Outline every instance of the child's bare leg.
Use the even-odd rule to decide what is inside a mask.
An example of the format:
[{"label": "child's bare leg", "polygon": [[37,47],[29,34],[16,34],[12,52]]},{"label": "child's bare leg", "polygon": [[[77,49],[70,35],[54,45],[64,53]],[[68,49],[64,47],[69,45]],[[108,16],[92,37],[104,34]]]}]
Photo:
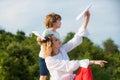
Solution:
[{"label": "child's bare leg", "polygon": [[40,76],[40,80],[46,80],[47,76]]}]

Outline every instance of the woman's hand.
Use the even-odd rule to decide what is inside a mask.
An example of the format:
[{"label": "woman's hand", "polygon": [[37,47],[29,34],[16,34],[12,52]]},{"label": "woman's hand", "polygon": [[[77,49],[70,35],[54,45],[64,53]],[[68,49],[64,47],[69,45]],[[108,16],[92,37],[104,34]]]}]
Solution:
[{"label": "woman's hand", "polygon": [[84,21],[82,25],[82,28],[86,29],[89,21],[90,16],[90,12],[88,11],[86,11],[84,15]]},{"label": "woman's hand", "polygon": [[84,16],[90,17],[90,13],[89,10],[85,12]]},{"label": "woman's hand", "polygon": [[101,66],[99,67],[104,67],[105,63],[109,63],[107,61],[103,60],[92,60],[91,59],[90,64],[96,64]]}]

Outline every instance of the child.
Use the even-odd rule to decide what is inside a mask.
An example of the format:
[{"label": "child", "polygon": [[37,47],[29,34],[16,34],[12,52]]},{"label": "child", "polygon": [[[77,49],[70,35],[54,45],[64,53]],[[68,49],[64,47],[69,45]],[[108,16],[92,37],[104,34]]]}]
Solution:
[{"label": "child", "polygon": [[[53,34],[56,38],[60,40],[60,36],[58,32],[56,30],[61,27],[61,18],[62,20],[61,16],[55,13],[51,13],[47,15],[44,22],[46,26],[47,29],[43,31],[42,37],[43,36],[44,37],[49,34]],[[46,64],[44,58],[44,54],[43,56],[44,52],[41,45],[41,48],[39,55],[40,69],[40,80],[46,80],[46,78],[49,73],[48,68],[47,70]],[[37,37],[37,41],[41,41],[41,38],[39,37]]]},{"label": "child", "polygon": [[[80,44],[81,44],[82,40],[82,37],[86,37],[87,36],[87,32],[86,28],[89,20],[89,17],[90,15],[88,10],[85,14],[85,18],[81,28],[78,31],[70,41],[63,45],[62,44],[60,40],[55,37],[55,36],[51,34],[52,35],[47,35],[45,38],[45,40],[42,40],[37,43],[39,43],[43,46],[44,56],[47,67],[49,69],[51,77],[50,80],[93,80],[92,75],[92,73],[89,65],[92,64],[97,64],[101,66],[102,68],[104,65],[104,63],[108,63],[106,61],[102,60],[90,60],[86,59],[82,60],[74,60],[70,61],[68,56],[67,53]],[[80,67],[81,67],[79,71],[76,75],[73,74],[73,70],[74,71],[79,68]]]}]

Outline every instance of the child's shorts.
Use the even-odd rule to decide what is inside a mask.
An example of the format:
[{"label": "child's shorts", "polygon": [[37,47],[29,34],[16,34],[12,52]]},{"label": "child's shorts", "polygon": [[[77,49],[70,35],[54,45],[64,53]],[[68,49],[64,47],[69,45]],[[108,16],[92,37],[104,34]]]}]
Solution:
[{"label": "child's shorts", "polygon": [[40,75],[45,76],[46,76],[50,73],[49,72],[46,65],[45,61],[46,60],[41,57],[39,57],[40,69]]}]

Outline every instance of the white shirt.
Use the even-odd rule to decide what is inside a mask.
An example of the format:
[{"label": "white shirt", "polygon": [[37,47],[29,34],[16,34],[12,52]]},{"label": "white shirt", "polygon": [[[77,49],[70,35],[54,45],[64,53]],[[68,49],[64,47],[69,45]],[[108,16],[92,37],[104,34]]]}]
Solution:
[{"label": "white shirt", "polygon": [[50,79],[51,80],[73,80],[74,78],[74,76],[73,71],[74,71],[80,67],[82,67],[87,68],[89,64],[89,60],[88,59],[80,60],[72,60],[70,61],[67,53],[72,50],[72,49],[76,47],[82,42],[82,38],[83,36],[87,36],[88,34],[87,30],[86,30],[82,28],[81,27],[75,35],[74,38],[70,40],[70,41],[65,44],[61,46],[58,54],[54,56],[50,56],[45,59],[46,64],[51,76]]}]

